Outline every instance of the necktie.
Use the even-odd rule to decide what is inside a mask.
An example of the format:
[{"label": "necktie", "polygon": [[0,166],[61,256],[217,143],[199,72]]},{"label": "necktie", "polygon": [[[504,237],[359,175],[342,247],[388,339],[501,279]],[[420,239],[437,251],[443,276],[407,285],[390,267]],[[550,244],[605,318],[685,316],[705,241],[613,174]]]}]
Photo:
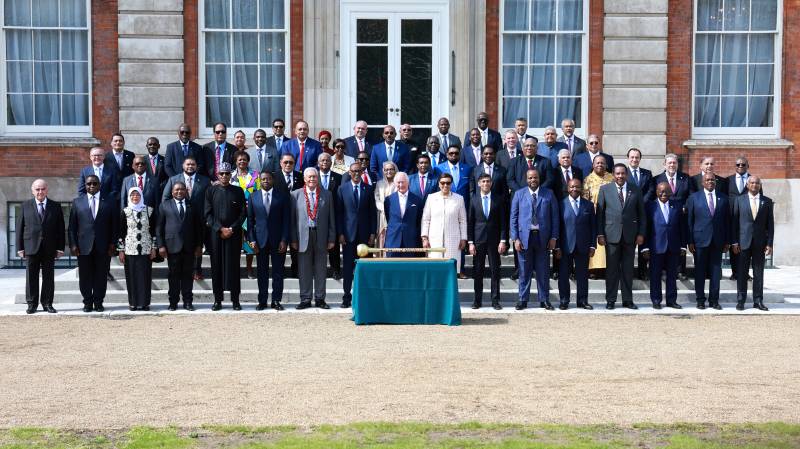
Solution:
[{"label": "necktie", "polygon": [[482,147],[487,145],[487,130],[482,130],[481,133],[481,145]]},{"label": "necktie", "polygon": [[359,152],[363,152],[364,150],[364,143],[362,139],[358,139],[357,142],[358,142]]},{"label": "necktie", "polygon": [[143,182],[142,177],[140,174],[138,177],[138,185],[139,189],[143,191]]},{"label": "necktie", "polygon": [[184,144],[182,145],[183,153],[184,157],[188,156],[188,144]]},{"label": "necktie", "polygon": [[531,211],[532,217],[532,224],[537,227],[538,227],[537,205],[537,194],[534,192],[531,197],[532,197],[532,213]]},{"label": "necktie", "polygon": [[264,151],[263,149],[259,149],[258,153],[259,167],[261,167],[262,171],[264,169],[263,164],[263,155]]},{"label": "necktie", "polygon": [[455,189],[459,182],[459,171],[457,166],[455,166],[451,165],[451,173],[453,177],[453,187],[455,191]]},{"label": "necktie", "polygon": [[566,183],[568,184],[571,179],[570,170],[571,169],[567,169],[564,171]]},{"label": "necktie", "polygon": [[638,169],[634,169],[634,174],[633,172],[634,180],[637,186],[639,186],[640,185],[639,180],[639,176]]},{"label": "necktie", "polygon": [[356,185],[353,187],[355,203],[356,208],[358,208],[360,201],[360,185]]},{"label": "necktie", "polygon": [[192,177],[188,177],[187,180],[187,192],[189,197],[191,197],[193,182]]},{"label": "necktie", "polygon": [[362,175],[362,180],[367,184],[369,184],[369,178],[366,172],[365,171]]},{"label": "necktie", "polygon": [[323,174],[323,186],[327,191],[328,187],[328,174]]},{"label": "necktie", "polygon": [[667,203],[662,203],[664,202],[661,203],[662,213],[664,217],[665,223],[669,223],[669,209]]},{"label": "necktie", "polygon": [[399,198],[400,201],[399,202],[401,210],[401,219],[404,215],[405,209],[405,199],[406,199],[405,195],[400,195]]},{"label": "necktie", "polygon": [[708,205],[710,214],[713,218],[715,211],[714,202],[713,198],[713,194],[710,192],[707,194],[708,198]]},{"label": "necktie", "polygon": [[487,196],[483,196],[483,210],[484,214],[487,219],[489,218],[489,197]]},{"label": "necktie", "polygon": [[270,193],[265,193],[264,196],[264,206],[268,217],[271,205]]},{"label": "necktie", "polygon": [[425,180],[426,176],[425,175],[421,175],[419,176],[420,184],[420,192],[423,196],[425,193]]},{"label": "necktie", "polygon": [[572,152],[572,137],[568,137],[570,138],[567,138],[567,142],[568,148],[570,151],[571,154]]},{"label": "necktie", "polygon": [[151,160],[150,158],[152,173],[155,174],[156,174],[156,162],[157,158],[155,157],[151,157]]},{"label": "necktie", "polygon": [[485,172],[490,176],[492,176],[492,166],[486,166],[486,168]]},{"label": "necktie", "polygon": [[531,159],[527,159],[528,170],[529,169],[530,171],[533,167],[533,160]]},{"label": "necktie", "polygon": [[45,210],[44,208],[44,204],[45,203],[41,202],[39,204],[39,212],[40,220],[42,220],[43,222]]},{"label": "necktie", "polygon": [[279,151],[282,145],[282,137],[278,137],[277,136],[276,141],[277,148]]},{"label": "necktie", "polygon": [[298,167],[302,167],[303,160],[304,156],[304,142],[300,142],[300,149],[299,156],[297,164]]},{"label": "necktie", "polygon": [[750,198],[751,204],[751,211],[754,222],[755,221],[758,211],[758,204],[757,197],[752,197]]},{"label": "necktie", "polygon": [[624,209],[624,197],[623,190],[621,186],[619,186],[618,189],[618,195],[620,204]]},{"label": "necktie", "polygon": [[286,183],[289,191],[290,190],[291,192],[292,188],[292,178],[291,174],[287,174],[286,177]]},{"label": "necktie", "polygon": [[480,147],[476,147],[478,148],[473,148],[474,156],[476,163],[479,163],[481,158],[480,153],[481,151]]},{"label": "necktie", "polygon": [[443,135],[442,140],[442,148],[447,149],[448,147],[448,142],[447,135]]},{"label": "necktie", "polygon": [[119,168],[121,169],[122,167],[122,154],[115,154],[115,157]]},{"label": "necktie", "polygon": [[675,188],[674,177],[670,177],[669,180],[669,184],[673,194],[675,194]]},{"label": "necktie", "polygon": [[737,175],[737,184],[738,192],[741,193],[742,193],[744,185],[744,179],[742,175]]},{"label": "necktie", "polygon": [[90,200],[90,208],[93,219],[96,218],[96,207],[95,196],[93,195],[91,195]]},{"label": "necktie", "polygon": [[215,161],[215,174],[218,178],[219,170],[219,166],[222,158],[221,151],[221,146],[218,145],[217,147]]},{"label": "necktie", "polygon": [[573,199],[572,202],[573,206],[573,210],[576,216],[579,214],[579,203],[577,199]]},{"label": "necktie", "polygon": [[185,211],[183,203],[183,201],[179,201],[179,216],[181,221],[183,221],[185,217]]}]

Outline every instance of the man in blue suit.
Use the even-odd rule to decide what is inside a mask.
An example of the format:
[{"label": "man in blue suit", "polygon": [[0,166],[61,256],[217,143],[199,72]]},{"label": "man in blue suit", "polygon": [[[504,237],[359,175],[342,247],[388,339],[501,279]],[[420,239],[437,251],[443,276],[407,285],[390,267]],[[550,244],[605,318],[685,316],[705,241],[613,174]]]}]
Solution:
[{"label": "man in blue suit", "polygon": [[709,279],[709,289],[708,300],[709,306],[717,310],[723,309],[719,303],[719,295],[721,275],[721,263],[722,253],[727,252],[729,248],[730,238],[730,210],[726,192],[717,192],[716,187],[716,177],[712,172],[706,172],[703,177],[703,189],[690,195],[686,205],[688,224],[688,247],[695,257],[695,288],[697,305],[697,309],[705,309],[706,296],[705,291],[705,280]]},{"label": "man in blue suit", "polygon": [[610,168],[614,166],[614,159],[612,156],[601,151],[600,146],[600,138],[596,135],[593,134],[588,136],[587,141],[587,151],[573,156],[573,164],[581,170],[585,179],[593,171],[593,162],[595,157],[603,157],[606,161],[606,167]]},{"label": "man in blue suit", "polygon": [[558,248],[556,250],[556,257],[559,261],[559,271],[558,284],[560,301],[559,310],[568,310],[570,299],[570,273],[574,265],[575,276],[577,287],[576,299],[577,307],[589,310],[593,308],[588,301],[588,269],[589,259],[594,255],[596,238],[596,220],[594,206],[591,202],[581,197],[582,191],[582,180],[573,177],[567,184],[568,195],[561,200]]},{"label": "man in blue suit", "polygon": [[354,158],[357,158],[358,153],[365,152],[369,155],[371,155],[372,149],[372,145],[367,141],[366,136],[368,129],[368,123],[362,120],[358,120],[354,125],[354,135],[345,138],[345,154]]},{"label": "man in blue suit", "polygon": [[103,194],[103,196],[110,199],[119,197],[119,192],[116,187],[119,184],[115,181],[118,174],[112,167],[108,167],[104,165],[105,151],[101,148],[95,147],[90,150],[90,157],[91,165],[84,167],[81,171],[79,183],[77,190],[78,195],[86,194],[86,180],[88,176],[96,176],[100,181],[99,191]]},{"label": "man in blue suit", "polygon": [[661,272],[666,271],[666,279],[665,283],[667,307],[678,309],[682,308],[677,302],[677,287],[676,283],[678,266],[681,254],[684,250],[686,239],[685,224],[680,206],[675,205],[671,200],[672,192],[667,182],[661,182],[656,188],[656,200],[652,200],[646,203],[645,212],[647,219],[648,231],[645,243],[641,245],[643,257],[650,261],[650,297],[654,309],[661,309],[662,296],[661,285]]},{"label": "man in blue suit", "polygon": [[295,138],[286,141],[282,144],[281,155],[286,154],[290,154],[295,157],[296,165],[295,170],[302,172],[307,168],[317,166],[317,158],[322,153],[321,142],[308,137],[309,130],[309,126],[307,122],[300,120],[295,124]]},{"label": "man in blue suit", "polygon": [[178,135],[178,140],[167,145],[164,170],[169,178],[182,173],[183,162],[185,158],[190,156],[194,158],[198,165],[197,172],[207,174],[209,170],[205,167],[206,159],[204,156],[202,146],[191,140],[192,131],[190,125],[184,123],[179,126]]},{"label": "man in blue suit", "polygon": [[483,146],[481,143],[481,137],[480,130],[473,128],[469,133],[469,140],[464,143],[461,154],[461,161],[466,164],[474,167],[482,163]]},{"label": "man in blue suit", "polygon": [[[410,192],[408,178],[403,172],[396,175],[394,180],[397,191],[387,197],[384,201],[384,211],[387,221],[387,226],[385,242],[385,248],[417,248],[421,246],[420,237],[420,228],[424,202],[420,197]],[[398,253],[389,253],[390,257],[408,256],[408,254]]]},{"label": "man in blue suit", "polygon": [[261,190],[254,192],[250,195],[247,211],[248,217],[247,239],[256,254],[257,260],[258,292],[258,305],[255,310],[263,310],[267,308],[269,276],[269,264],[272,263],[272,299],[269,307],[276,310],[283,310],[281,303],[284,280],[284,268],[289,238],[291,215],[289,197],[286,192],[273,188],[273,176],[270,171],[266,170],[259,174]]},{"label": "man in blue suit", "polygon": [[452,191],[462,196],[464,200],[466,209],[469,203],[470,177],[473,167],[460,162],[460,154],[461,150],[460,146],[451,145],[447,149],[446,153],[447,161],[441,163],[437,168],[440,173],[449,173],[454,179]]},{"label": "man in blue suit", "polygon": [[[692,192],[691,181],[687,174],[679,170],[679,161],[678,156],[672,153],[665,154],[664,164],[665,170],[653,179],[652,184],[657,185],[663,182],[667,182],[670,186],[672,193],[671,200],[675,206],[681,208],[685,221],[686,210],[685,206],[688,198]],[[686,278],[686,257],[682,254],[679,266],[679,276],[682,280]],[[651,189],[651,197],[644,199],[647,201],[655,198],[655,191]]]},{"label": "man in blue suit", "polygon": [[559,207],[555,197],[549,189],[540,186],[539,173],[535,168],[527,171],[528,187],[516,191],[512,200],[510,220],[510,238],[519,256],[519,300],[516,306],[517,310],[526,309],[529,298],[532,272],[535,268],[538,299],[541,307],[550,310],[554,309],[549,300],[549,274],[548,251],[554,250],[559,234]]},{"label": "man in blue suit", "polygon": [[542,142],[538,143],[537,154],[550,160],[551,166],[555,167],[559,165],[558,158],[558,154],[561,149],[569,149],[566,143],[557,141],[557,131],[552,125],[545,128],[544,139]]},{"label": "man in blue suit", "polygon": [[408,172],[411,162],[410,151],[406,144],[396,140],[396,131],[393,126],[388,125],[384,127],[383,134],[384,141],[373,146],[370,162],[370,170],[378,175],[378,180],[383,179],[383,164],[388,161],[394,162],[397,166],[398,172]]},{"label": "man in blue suit", "polygon": [[362,180],[363,169],[361,163],[355,162],[349,167],[349,179],[343,180],[336,193],[336,223],[338,238],[338,243],[342,245],[342,268],[344,293],[341,308],[350,307],[352,298],[351,291],[354,273],[355,260],[357,259],[356,249],[359,244],[374,245],[377,223],[377,215],[374,198],[374,188]]},{"label": "man in blue suit", "polygon": [[409,191],[422,199],[423,205],[429,194],[438,191],[438,169],[431,167],[430,157],[426,154],[420,154],[417,159],[417,172],[409,176]]}]

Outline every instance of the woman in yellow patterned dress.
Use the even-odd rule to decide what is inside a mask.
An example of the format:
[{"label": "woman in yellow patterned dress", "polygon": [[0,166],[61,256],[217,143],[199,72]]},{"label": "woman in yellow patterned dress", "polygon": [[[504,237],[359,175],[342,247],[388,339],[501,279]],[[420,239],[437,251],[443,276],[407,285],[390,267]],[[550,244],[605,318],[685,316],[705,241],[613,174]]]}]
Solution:
[{"label": "woman in yellow patterned dress", "polygon": [[[613,182],[613,176],[607,170],[605,158],[601,157],[595,157],[593,161],[593,171],[584,179],[583,197],[593,203],[596,210],[599,192],[602,186]],[[590,279],[596,279],[599,277],[604,277],[606,265],[606,258],[605,247],[595,244],[596,249],[593,257],[590,258],[589,265]]]},{"label": "woman in yellow patterned dress", "polygon": [[[243,189],[245,199],[249,201],[250,194],[255,191],[260,189],[260,179],[257,172],[249,170],[250,155],[241,149],[234,154],[234,160],[236,164],[236,169],[233,177],[231,180],[231,185],[237,185]],[[253,259],[254,251],[249,244],[247,238],[243,239],[243,250],[246,255],[246,265],[247,277],[250,279],[255,279],[255,275],[253,271]],[[246,234],[247,228],[247,219],[242,226],[242,232]]]}]

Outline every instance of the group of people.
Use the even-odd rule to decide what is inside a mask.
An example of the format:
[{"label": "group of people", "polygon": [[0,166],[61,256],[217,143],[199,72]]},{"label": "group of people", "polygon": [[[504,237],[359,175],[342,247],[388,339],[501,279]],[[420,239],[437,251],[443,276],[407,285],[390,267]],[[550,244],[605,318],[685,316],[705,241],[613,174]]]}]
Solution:
[{"label": "group of people", "polygon": [[[245,148],[246,134],[236,131],[233,144],[227,142],[227,127],[223,122],[213,125],[214,140],[202,146],[192,141],[191,127],[183,123],[162,156],[158,139],[148,138],[146,156],[127,151],[122,134],[113,134],[110,151],[92,147],[89,165],[81,171],[77,197],[72,203],[66,242],[78,262],[79,282],[85,312],[102,311],[111,258],[117,256],[124,265],[130,310],[150,310],[152,263],[167,260],[169,310],[193,309],[193,281],[203,279],[201,264],[204,249],[210,255],[214,310],[220,310],[227,289],[234,310],[240,310],[240,259],[245,253],[246,276],[258,278],[258,309],[281,309],[287,252],[291,259],[289,276],[299,277],[300,301],[296,308],[327,307],[325,289],[329,263],[334,278],[343,280],[342,308],[350,306],[357,245],[386,247],[388,256],[409,254],[392,253],[391,248],[445,248],[426,255],[455,259],[459,278],[466,279],[465,253],[473,255],[474,308],[482,307],[484,274],[489,270],[491,305],[500,310],[500,256],[513,249],[519,292],[516,310],[528,307],[531,285],[535,280],[540,307],[550,310],[549,278],[558,278],[559,309],[567,310],[571,299],[570,278],[576,279],[576,306],[588,309],[588,278],[605,276],[607,309],[613,309],[620,291],[624,307],[636,309],[632,295],[634,261],[638,248],[640,277],[649,278],[652,305],[659,310],[665,295],[667,307],[678,308],[676,281],[687,249],[694,254],[697,308],[718,308],[722,253],[730,250],[737,283],[737,310],[745,307],[750,265],[753,267],[753,306],[766,311],[763,301],[763,268],[773,244],[773,202],[761,192],[761,179],[749,173],[747,159],[738,157],[734,175],[724,179],[714,173],[714,158],[703,158],[700,173],[691,178],[679,170],[678,156],[666,154],[663,173],[656,176],[640,166],[641,152],[633,147],[627,153],[627,166],[600,150],[600,137],[591,134],[586,141],[574,135],[575,122],[565,118],[560,137],[554,127],[546,128],[542,141],[528,134],[524,117],[502,135],[489,127],[489,115],[481,112],[463,141],[451,132],[448,118],[438,119],[436,133],[417,145],[410,125],[383,127],[381,142],[367,142],[367,122],[355,122],[353,136],[335,140],[327,130],[312,139],[306,121],[295,122],[293,137],[284,133],[285,121],[274,119],[270,136],[260,128],[253,133],[254,147]],[[32,184],[33,199],[23,203],[17,226],[17,253],[27,261],[27,313],[35,313],[39,304],[53,314],[53,261],[64,254],[65,223],[59,203],[47,198],[47,183],[40,179]],[[39,292],[39,271],[44,279]],[[662,296],[662,273],[666,286]]]}]

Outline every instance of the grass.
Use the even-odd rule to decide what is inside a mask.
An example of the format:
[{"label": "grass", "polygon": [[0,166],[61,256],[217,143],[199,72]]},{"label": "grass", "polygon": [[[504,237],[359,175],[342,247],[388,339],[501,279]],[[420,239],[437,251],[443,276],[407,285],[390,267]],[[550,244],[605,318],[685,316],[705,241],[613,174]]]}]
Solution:
[{"label": "grass", "polygon": [[95,431],[81,431],[38,428],[22,428],[0,429],[0,449],[202,449],[222,447],[226,449],[525,449],[625,449],[629,448],[688,449],[791,449],[800,448],[800,425],[787,423],[703,424],[680,423],[668,424],[641,423],[629,426],[607,425],[574,426],[553,424],[533,425],[469,422],[452,425],[446,425],[417,422],[386,423],[382,422],[366,422],[343,425],[325,425],[309,427],[284,426],[209,425],[196,428],[167,428],[135,427],[123,430]]}]

